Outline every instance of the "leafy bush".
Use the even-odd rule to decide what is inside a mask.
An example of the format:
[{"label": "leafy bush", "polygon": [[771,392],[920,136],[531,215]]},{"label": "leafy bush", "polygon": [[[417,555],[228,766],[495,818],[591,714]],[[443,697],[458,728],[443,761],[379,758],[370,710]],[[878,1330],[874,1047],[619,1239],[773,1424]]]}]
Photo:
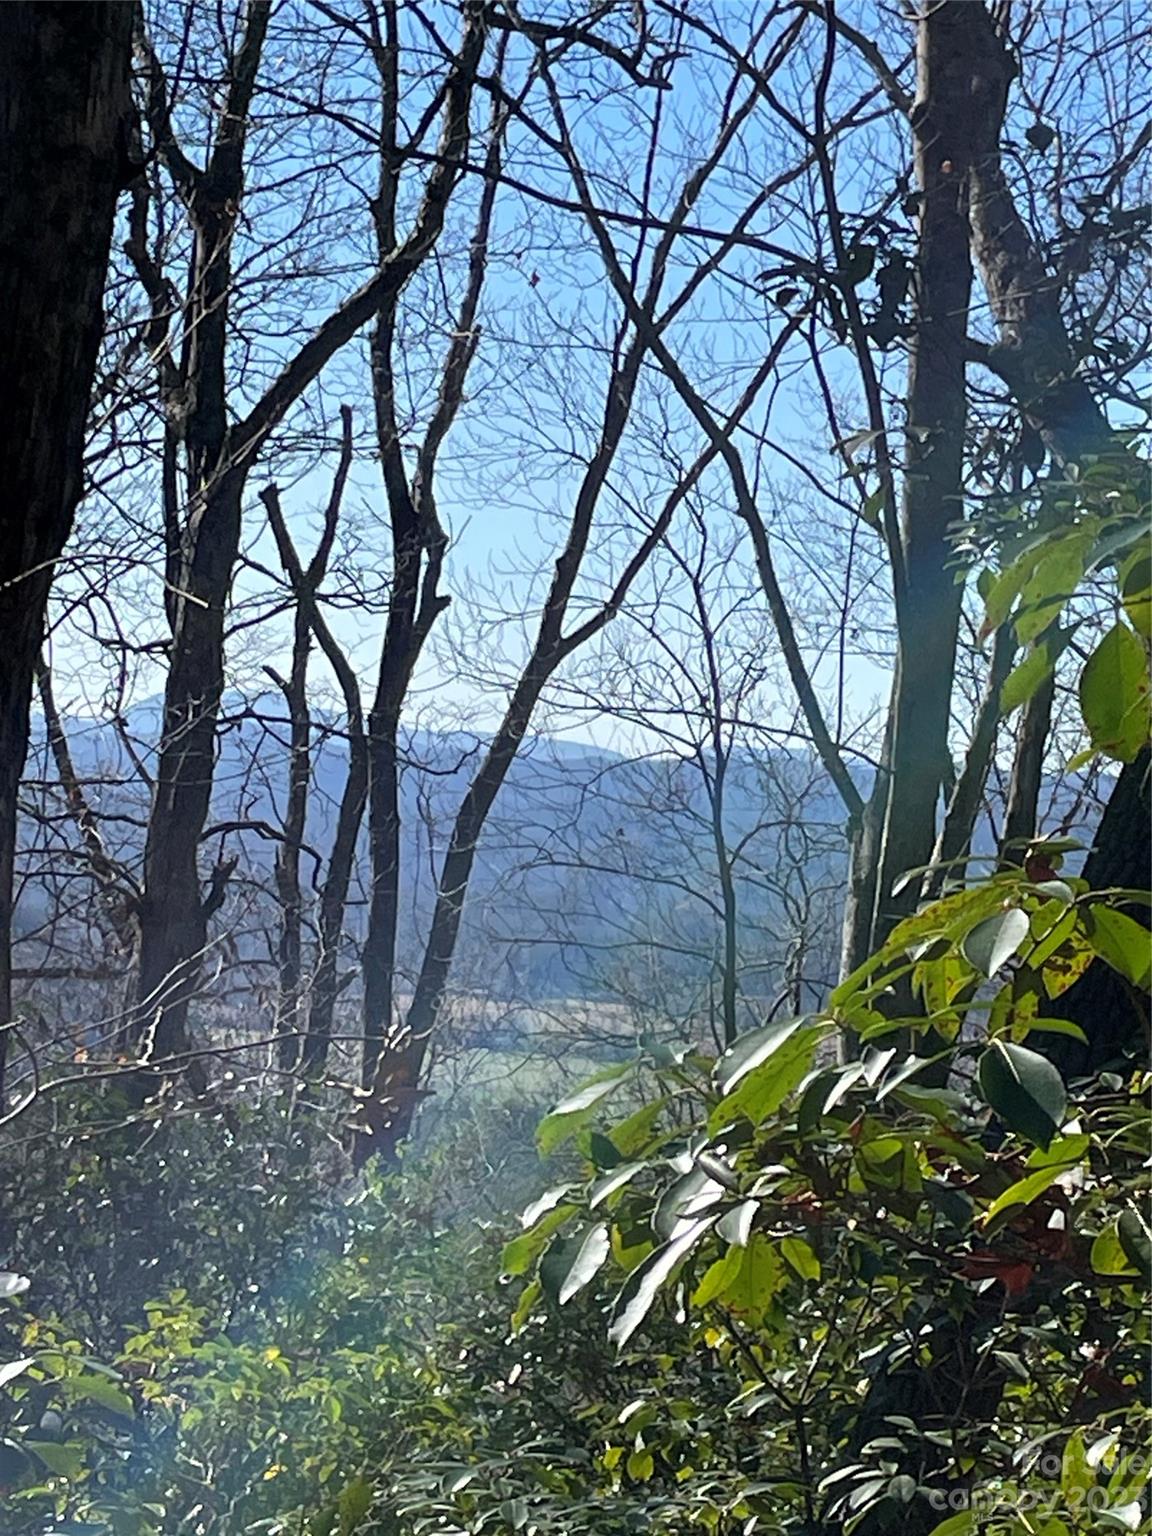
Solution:
[{"label": "leafy bush", "polygon": [[[611,1481],[676,1488],[665,1528],[808,1530],[818,1527],[930,1529],[951,1509],[948,1532],[1018,1530],[1030,1499],[1051,1497],[1058,1530],[1151,1529],[1141,1503],[1147,1478],[1149,1302],[1152,1238],[1149,1224],[1148,1072],[1131,1068],[1067,1087],[1038,1045],[1048,1033],[1080,1033],[1044,1011],[1091,962],[1110,964],[1132,988],[1147,988],[1148,933],[1116,908],[1133,893],[1090,894],[1082,881],[1039,880],[1011,871],[943,898],[902,923],[883,950],[833,994],[827,1014],[771,1024],[744,1037],[717,1063],[693,1053],[651,1072],[650,1124],[639,1141],[635,1111],[618,1127],[605,1121],[611,1093],[641,1064],[588,1088],[542,1123],[545,1146],[577,1136],[585,1156],[578,1179],[554,1191],[506,1256],[511,1268],[539,1249],[520,1312],[564,1305],[600,1274],[614,1276],[607,1332],[626,1360],[643,1361],[645,1329],[662,1310],[686,1317],[682,1344],[728,1380],[726,1468],[717,1478],[698,1402],[669,1400],[659,1378],[625,1411],[600,1463]],[[876,1006],[910,981],[924,1006],[914,1017],[890,1018]],[[820,1044],[846,1029],[861,1043],[855,1059],[821,1066]],[[749,1425],[745,1460],[731,1454]],[[1037,1465],[1050,1475],[1037,1492]]]}]

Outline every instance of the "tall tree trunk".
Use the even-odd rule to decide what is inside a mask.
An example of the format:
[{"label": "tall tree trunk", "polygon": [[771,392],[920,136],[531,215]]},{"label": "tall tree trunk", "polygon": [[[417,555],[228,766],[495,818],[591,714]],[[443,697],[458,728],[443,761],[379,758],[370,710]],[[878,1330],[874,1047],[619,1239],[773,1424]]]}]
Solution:
[{"label": "tall tree trunk", "polygon": [[[975,254],[999,333],[998,343],[984,359],[1007,383],[1024,415],[1040,434],[1054,460],[1062,466],[1092,458],[1107,461],[1121,479],[1147,501],[1148,467],[1114,434],[1107,416],[1076,368],[1077,361],[1060,306],[1060,290],[1018,211],[998,153],[1002,116],[983,121],[986,143],[974,163],[970,209]],[[1148,791],[1149,759],[1147,749],[1119,774],[1084,872],[1094,887],[1146,887],[1152,842],[1152,798]],[[1091,1042],[1077,1064],[1097,1065],[1114,1053],[1122,1036],[1130,1041],[1140,1011],[1105,966],[1096,965],[1061,1000],[1063,1015],[1081,1024]],[[1015,70],[983,4],[964,7],[973,30],[984,33],[990,71],[997,70],[1007,87]],[[1028,781],[1020,784],[1019,803],[1026,813],[1041,751],[1035,728],[1026,747]],[[1132,908],[1132,915],[1147,921],[1147,908]]]},{"label": "tall tree trunk", "polygon": [[315,638],[335,674],[343,696],[347,720],[348,764],[327,871],[320,893],[318,920],[318,948],[310,997],[307,1027],[301,1049],[293,1053],[293,1063],[298,1059],[306,1075],[316,1076],[326,1063],[339,988],[338,963],[346,906],[368,787],[368,750],[358,678],[327,626],[316,595],[335,539],[341,499],[352,459],[352,410],[342,407],[342,452],[329,503],[322,540],[307,570],[301,564],[282,514],[277,487],[269,486],[261,494],[288,579],[309,634]]},{"label": "tall tree trunk", "polygon": [[140,942],[134,1027],[137,1038],[154,1029],[154,1045],[161,1056],[185,1048],[187,1007],[197,985],[207,939],[207,916],[200,886],[198,849],[210,804],[215,762],[216,724],[224,680],[223,634],[226,604],[240,536],[242,476],[232,471],[208,491],[193,514],[194,542],[184,570],[165,695],[162,737],[144,854],[144,886],[140,902]]},{"label": "tall tree trunk", "polygon": [[287,799],[283,824],[284,838],[276,857],[274,874],[280,908],[280,932],[277,949],[278,981],[276,1029],[281,1038],[278,1054],[280,1068],[289,1072],[301,1057],[303,899],[300,880],[300,857],[306,830],[312,766],[312,726],[307,694],[309,656],[318,609],[317,594],[326,573],[337,531],[344,488],[351,465],[353,449],[351,408],[342,406],[341,453],[325,515],[322,536],[306,571],[300,565],[280,509],[278,489],[271,485],[261,493],[296,601],[291,668],[286,680],[269,667],[265,669],[281,689],[289,712],[290,746]]},{"label": "tall tree trunk", "polygon": [[1010,625],[1002,625],[996,632],[984,690],[964,763],[950,795],[941,831],[933,857],[935,866],[924,883],[925,895],[934,898],[940,894],[947,880],[959,871],[957,862],[971,854],[971,844],[996,746],[1001,715],[1001,690],[1011,668],[1017,645]]},{"label": "tall tree trunk", "polygon": [[126,4],[37,2],[0,6],[0,202],[9,235],[0,269],[0,297],[6,341],[0,342],[0,411],[4,470],[0,480],[0,630],[6,658],[0,672],[0,1091],[2,1095],[7,1023],[11,1016],[11,937],[17,795],[27,747],[33,671],[43,638],[45,610],[55,562],[64,547],[82,491],[84,430],[103,323],[102,302],[118,192],[128,179],[131,126],[130,62],[133,7]]},{"label": "tall tree trunk", "polygon": [[[381,307],[372,339],[371,358],[377,440],[388,504],[392,544],[392,588],[366,742],[368,779],[371,888],[367,934],[363,950],[363,1019],[362,1086],[371,1091],[383,1056],[393,1039],[403,830],[400,793],[399,729],[412,675],[431,630],[450,600],[437,590],[449,541],[437,511],[435,485],[438,453],[457,416],[480,337],[478,318],[508,114],[494,97],[484,164],[486,176],[469,253],[468,278],[440,378],[437,399],[409,482],[396,414],[394,355],[396,337],[394,305]],[[395,243],[399,41],[394,7],[385,13],[386,47],[377,53],[381,106],[380,163],[375,213],[377,246],[383,257]],[[496,49],[496,72],[502,67],[506,45],[502,40]]]},{"label": "tall tree trunk", "polygon": [[181,152],[173,137],[166,86],[155,60],[150,58],[150,117],[154,139],[186,204],[194,245],[186,321],[187,355],[181,385],[188,511],[180,536],[178,591],[170,597],[172,638],[153,800],[146,834],[135,1011],[129,1026],[133,1040],[146,1039],[162,1057],[185,1048],[187,1008],[199,978],[208,932],[205,898],[201,895],[198,849],[210,804],[214,772],[216,724],[224,682],[224,622],[242,526],[241,500],[250,459],[237,455],[229,428],[226,360],[233,239],[244,193],[244,160],[249,111],[270,12],[269,0],[249,0],[243,36],[232,61],[226,104],[221,111],[207,168],[201,171]]},{"label": "tall tree trunk", "polygon": [[288,678],[281,678],[271,667],[266,669],[280,688],[289,714],[289,759],[287,792],[283,826],[283,841],[277,849],[274,867],[280,926],[277,944],[278,987],[274,1028],[280,1038],[277,1061],[282,1070],[291,1070],[299,1053],[299,1033],[303,904],[300,877],[300,854],[305,833],[311,773],[312,725],[307,696],[307,676],[311,634],[305,611],[298,605],[294,620],[292,659]]},{"label": "tall tree trunk", "polygon": [[243,198],[245,145],[250,107],[271,7],[270,0],[250,0],[206,171],[196,168],[175,142],[161,67],[141,40],[149,71],[149,118],[158,149],[185,200],[196,240],[195,273],[188,321],[191,343],[182,394],[189,407],[185,423],[190,505],[182,539],[180,591],[177,596],[161,748],[146,845],[135,1032],[153,1031],[158,1055],[181,1049],[185,1041],[188,1004],[196,988],[207,932],[207,913],[200,895],[196,854],[211,798],[215,730],[224,676],[224,615],[239,544],[243,488],[262,444],[333,355],[376,316],[393,310],[403,287],[437,244],[468,142],[471,99],[487,33],[478,13],[467,12],[459,51],[444,79],[440,144],[409,233],[383,251],[374,277],[327,316],[282,368],[243,420],[227,425],[228,400],[225,370],[227,303],[231,285],[231,243]]},{"label": "tall tree trunk", "polygon": [[349,888],[354,870],[358,838],[368,793],[368,744],[361,720],[349,718],[349,760],[327,872],[319,900],[318,949],[301,1065],[306,1075],[314,1076],[323,1070],[327,1057],[341,981],[337,970]]},{"label": "tall tree trunk", "polygon": [[916,272],[916,326],[909,359],[905,461],[900,531],[905,579],[897,593],[898,663],[892,704],[893,722],[888,798],[878,880],[873,944],[882,942],[894,922],[916,905],[921,882],[911,879],[895,894],[892,888],[904,871],[929,863],[936,842],[938,805],[947,753],[950,710],[962,591],[954,566],[950,526],[962,513],[966,395],[967,324],[973,278],[968,213],[976,118],[1003,109],[1003,90],[983,67],[984,36],[969,25],[970,5],[947,0],[923,13],[917,35],[917,93],[911,116],[920,207]]},{"label": "tall tree trunk", "polygon": [[[399,774],[399,733],[401,713],[424,637],[419,624],[426,546],[422,520],[408,483],[395,418],[392,373],[393,315],[382,315],[373,336],[372,359],[378,441],[388,498],[393,548],[392,585],[375,695],[368,722],[370,898],[367,937],[363,952],[363,1028],[362,1085],[369,1089],[393,1027],[400,887],[402,831]],[[434,587],[444,543],[430,551],[431,591]],[[435,612],[442,611],[443,600],[435,599]]]}]

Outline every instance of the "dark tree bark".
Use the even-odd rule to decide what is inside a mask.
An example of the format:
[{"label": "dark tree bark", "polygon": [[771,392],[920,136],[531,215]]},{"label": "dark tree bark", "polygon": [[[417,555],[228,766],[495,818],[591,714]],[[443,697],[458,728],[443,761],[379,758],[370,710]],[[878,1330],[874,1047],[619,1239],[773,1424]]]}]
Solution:
[{"label": "dark tree bark", "polygon": [[[1148,992],[1139,992],[1102,961],[1097,961],[1051,1007],[1052,1015],[1076,1023],[1087,1037],[1087,1044],[1056,1036],[1046,1037],[1045,1050],[1068,1075],[1073,1076],[1121,1064],[1128,1053],[1146,1065],[1150,1048],[1150,1000]],[[1093,889],[1147,890],[1152,883],[1152,836],[1152,752],[1147,747],[1118,774],[1082,873]],[[1152,915],[1146,902],[1133,902],[1122,908],[1128,916],[1148,927]]]},{"label": "dark tree bark", "polygon": [[277,948],[278,988],[275,1028],[281,1039],[278,1057],[281,1068],[291,1071],[300,1055],[300,1024],[302,1000],[302,936],[304,908],[300,877],[300,858],[305,835],[312,767],[312,720],[307,697],[307,678],[318,590],[325,576],[335,539],[344,489],[351,465],[353,448],[351,408],[341,408],[341,450],[319,542],[306,570],[302,569],[289,540],[274,487],[261,492],[296,601],[291,665],[288,677],[283,679],[271,667],[265,669],[282,691],[289,714],[290,730],[288,785],[283,823],[284,839],[277,853],[274,870],[281,925]]},{"label": "dark tree bark", "polygon": [[[367,932],[363,952],[363,1021],[362,1086],[370,1089],[394,1024],[402,839],[399,738],[400,720],[413,672],[435,623],[450,601],[438,589],[448,542],[436,505],[435,480],[439,452],[457,417],[480,338],[478,315],[488,264],[489,242],[502,161],[507,114],[497,97],[493,105],[484,163],[485,179],[470,246],[468,276],[440,377],[436,404],[419,449],[410,482],[404,460],[396,411],[394,370],[395,305],[381,308],[372,336],[371,357],[376,435],[389,512],[392,547],[392,590],[368,724],[369,846],[371,885]],[[381,98],[381,163],[375,212],[378,249],[385,254],[395,242],[396,190],[394,172],[399,99],[397,18],[394,9],[386,11],[386,47],[377,53]],[[496,72],[503,66],[504,42],[497,47]]]},{"label": "dark tree bark", "polygon": [[277,488],[268,486],[261,494],[289,582],[307,621],[308,628],[334,671],[344,699],[348,740],[348,763],[327,870],[320,892],[318,922],[318,947],[300,1063],[306,1075],[315,1076],[325,1066],[339,990],[338,963],[345,913],[368,788],[368,746],[357,676],[328,627],[318,604],[316,591],[295,550],[282,513]]},{"label": "dark tree bark", "polygon": [[1024,864],[1027,842],[1036,836],[1045,757],[1055,694],[1055,674],[1046,678],[1024,706],[1019,723],[1001,839],[1001,854],[1005,862],[1020,866]]},{"label": "dark tree bark", "polygon": [[973,277],[968,216],[973,168],[981,148],[982,122],[1003,114],[1007,84],[986,67],[987,38],[969,23],[972,6],[950,0],[925,12],[917,28],[917,96],[911,112],[916,173],[921,197],[915,278],[916,326],[908,363],[906,447],[900,529],[903,580],[896,593],[898,646],[888,791],[872,944],[882,943],[894,922],[916,906],[921,882],[909,880],[894,894],[893,887],[903,873],[930,862],[937,837],[937,816],[945,762],[962,590],[955,571],[951,526],[961,515],[964,478],[964,436],[967,412],[967,324]]},{"label": "dark tree bark", "polygon": [[485,29],[474,14],[464,24],[461,47],[444,84],[441,143],[409,234],[385,253],[375,276],[327,318],[294,356],[245,418],[229,426],[225,357],[232,240],[243,197],[245,132],[270,9],[269,0],[250,0],[243,37],[232,62],[229,88],[206,169],[194,165],[175,141],[167,107],[167,88],[158,62],[148,53],[151,134],[183,199],[195,237],[195,268],[189,325],[193,339],[180,392],[187,409],[184,425],[189,487],[187,520],[181,534],[180,585],[175,601],[171,660],[166,686],[163,730],[145,852],[134,1035],[152,1042],[162,1058],[185,1049],[188,1007],[197,985],[207,941],[210,899],[201,895],[197,854],[211,799],[217,720],[224,679],[224,620],[241,531],[241,505],[247,478],[267,437],[339,348],[391,304],[435,246],[467,147],[472,90],[484,47]]},{"label": "dark tree bark", "polygon": [[[1062,466],[1100,459],[1146,503],[1149,469],[1114,434],[1104,410],[1076,369],[1076,360],[1061,309],[1059,281],[1046,265],[1015,205],[999,156],[1000,120],[985,123],[989,143],[974,163],[970,210],[975,254],[999,333],[999,343],[982,358],[1007,383],[1027,421],[1039,432],[1055,462]],[[1094,888],[1146,888],[1149,883],[1149,853],[1152,848],[1152,798],[1149,793],[1149,757],[1147,749],[1119,773],[1084,873]],[[1061,999],[1062,1015],[1080,1024],[1090,1040],[1087,1050],[1076,1051],[1062,1041],[1055,1051],[1074,1069],[1099,1066],[1147,1029],[1147,1000],[1140,1001],[1105,965],[1097,964]],[[1021,725],[1011,836],[1029,836],[1042,757],[1041,729],[1050,706],[1042,691]],[[963,7],[974,28],[984,32],[989,63],[1008,86],[1015,72],[984,5]],[[1147,923],[1147,907],[1132,907],[1132,915]]]},{"label": "dark tree bark", "polygon": [[226,605],[240,538],[242,493],[249,464],[237,456],[229,429],[226,357],[233,237],[243,198],[248,116],[270,11],[268,0],[250,0],[243,36],[232,63],[228,92],[206,168],[195,166],[177,145],[170,119],[166,84],[157,61],[148,53],[149,119],[156,146],[185,205],[195,240],[186,324],[188,341],[176,398],[167,401],[171,415],[178,399],[184,440],[188,513],[183,528],[168,529],[169,565],[177,568],[176,590],[167,592],[172,636],[160,749],[144,856],[134,1037],[156,1025],[155,1042],[162,1055],[185,1047],[184,1020],[207,941],[207,914],[197,866],[199,843],[209,807],[214,770],[216,720],[223,686],[223,637]]},{"label": "dark tree bark", "polygon": [[[5,316],[0,354],[0,416],[4,466],[0,480],[0,630],[5,661],[0,671],[0,1030],[11,1017],[11,927],[17,791],[26,753],[33,671],[43,638],[45,610],[56,560],[65,545],[82,492],[84,431],[103,323],[102,300],[118,193],[128,180],[132,114],[130,84],[132,5],[46,2],[0,6],[0,201],[7,234],[0,266],[0,305]],[[7,1035],[0,1031],[0,1094]]]}]

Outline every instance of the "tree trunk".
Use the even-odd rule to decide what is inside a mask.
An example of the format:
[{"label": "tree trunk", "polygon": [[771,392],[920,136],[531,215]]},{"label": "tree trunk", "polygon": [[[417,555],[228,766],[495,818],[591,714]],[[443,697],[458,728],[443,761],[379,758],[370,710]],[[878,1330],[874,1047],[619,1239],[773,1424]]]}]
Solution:
[{"label": "tree trunk", "polygon": [[27,747],[33,671],[42,641],[45,611],[55,561],[64,547],[82,491],[84,430],[103,323],[102,302],[118,192],[128,179],[131,117],[130,66],[133,6],[103,3],[40,2],[0,6],[0,200],[9,237],[0,271],[0,298],[7,341],[0,345],[0,419],[3,423],[4,471],[0,485],[0,629],[6,656],[0,675],[0,1095],[7,1035],[1,1029],[11,1017],[11,934],[17,795]]},{"label": "tree trunk", "polygon": [[[1149,993],[1140,993],[1099,959],[1050,1007],[1053,1015],[1078,1024],[1087,1038],[1087,1045],[1055,1035],[1045,1038],[1045,1050],[1069,1076],[1096,1071],[1120,1062],[1131,1053],[1144,1066],[1149,1056]],[[1148,889],[1152,823],[1152,753],[1146,746],[1133,762],[1126,764],[1118,775],[1082,873],[1094,890],[1114,888],[1142,890]],[[1147,927],[1151,918],[1148,905],[1135,901],[1123,908],[1127,915]]]},{"label": "tree trunk", "polygon": [[355,864],[357,842],[368,793],[368,747],[361,721],[349,719],[349,760],[328,867],[319,902],[319,947],[314,976],[301,1067],[309,1077],[322,1071],[326,1062],[340,987],[338,964],[348,893]]},{"label": "tree trunk", "polygon": [[272,673],[283,694],[288,711],[290,735],[287,795],[283,825],[284,840],[277,850],[274,869],[280,922],[277,950],[278,987],[274,1030],[280,1038],[277,1060],[281,1069],[290,1072],[300,1053],[299,1034],[303,905],[300,878],[300,855],[306,827],[311,771],[312,725],[307,696],[307,677],[311,632],[306,610],[298,604],[295,616],[291,667],[287,680]]},{"label": "tree trunk", "polygon": [[898,666],[894,691],[890,784],[877,891],[873,944],[883,942],[893,923],[915,907],[921,883],[911,879],[895,894],[892,887],[907,870],[929,863],[936,842],[938,805],[947,753],[952,689],[962,591],[954,566],[951,528],[963,508],[967,325],[972,283],[968,206],[977,118],[1003,109],[1002,92],[984,68],[984,38],[969,22],[970,5],[948,0],[928,11],[918,25],[917,93],[911,116],[920,206],[916,273],[916,327],[909,360],[905,462],[900,531],[904,571],[897,593]]},{"label": "tree trunk", "polygon": [[1055,673],[1045,679],[1024,706],[1019,724],[1000,846],[1001,855],[1005,862],[1022,867],[1025,860],[1027,843],[1036,836],[1044,764],[1055,694]]},{"label": "tree trunk", "polygon": [[[269,485],[261,494],[288,580],[297,601],[297,625],[316,640],[332,668],[343,694],[347,720],[348,764],[327,871],[319,898],[318,945],[305,1037],[300,1046],[293,1045],[290,1062],[282,1055],[280,1064],[290,1066],[299,1061],[306,1075],[316,1076],[325,1065],[331,1037],[335,1007],[340,987],[337,969],[348,892],[354,868],[358,838],[367,794],[368,753],[358,679],[327,625],[319,606],[318,592],[334,544],[343,492],[351,465],[353,446],[351,409],[342,406],[342,448],[319,546],[306,571],[302,566],[281,511],[278,488]],[[305,820],[298,822],[302,836]]]},{"label": "tree trunk", "polygon": [[[1108,460],[1123,480],[1146,499],[1147,468],[1115,435],[1103,410],[1076,369],[1076,359],[1060,307],[1059,285],[1047,268],[1015,204],[1000,161],[999,138],[1002,117],[984,120],[985,143],[974,163],[970,207],[974,249],[1000,338],[985,360],[1006,381],[1026,418],[1040,434],[1055,461],[1063,467],[1090,458]],[[1152,836],[1152,801],[1148,792],[1149,756],[1146,748],[1118,777],[1084,873],[1094,888],[1147,887]],[[1122,1044],[1139,1038],[1141,1015],[1146,1029],[1148,1008],[1103,964],[1096,964],[1060,999],[1061,1015],[1080,1024],[1090,1039],[1087,1051],[1062,1040],[1052,1049],[1070,1069],[1092,1068],[1111,1058]],[[989,65],[1008,85],[1015,68],[995,33],[993,19],[983,5],[964,7],[974,31],[984,32]],[[1027,810],[1042,745],[1028,743],[1028,783],[1021,781],[1019,803]],[[1147,922],[1147,908],[1133,906],[1131,914]]]},{"label": "tree trunk", "polygon": [[958,873],[963,874],[957,863],[970,855],[972,840],[996,746],[1001,715],[1001,690],[1011,668],[1017,647],[1011,625],[1002,625],[996,632],[985,686],[964,764],[950,795],[944,821],[933,857],[936,866],[925,881],[924,894],[933,899],[939,896],[947,880]]},{"label": "tree trunk", "polygon": [[242,475],[232,470],[207,492],[192,518],[194,543],[183,576],[165,696],[163,730],[144,855],[144,887],[140,902],[140,950],[136,986],[135,1039],[151,1033],[160,1056],[185,1048],[187,1008],[197,985],[207,940],[207,916],[200,886],[197,852],[210,805],[214,771],[216,724],[224,680],[223,634],[226,604],[240,536]]},{"label": "tree trunk", "polygon": [[193,166],[173,142],[165,85],[155,65],[150,79],[158,99],[149,99],[154,138],[186,205],[195,241],[186,317],[187,355],[181,382],[188,508],[180,538],[179,589],[170,603],[172,638],[156,776],[145,846],[135,1013],[129,1023],[130,1038],[163,1057],[186,1048],[187,1009],[199,979],[207,938],[207,912],[200,888],[198,849],[210,805],[214,770],[216,725],[224,681],[223,626],[240,539],[242,492],[253,455],[236,452],[228,422],[227,343],[233,238],[244,194],[244,158],[250,105],[270,11],[269,0],[249,0],[243,36],[232,61],[226,102],[221,111],[206,171]]}]

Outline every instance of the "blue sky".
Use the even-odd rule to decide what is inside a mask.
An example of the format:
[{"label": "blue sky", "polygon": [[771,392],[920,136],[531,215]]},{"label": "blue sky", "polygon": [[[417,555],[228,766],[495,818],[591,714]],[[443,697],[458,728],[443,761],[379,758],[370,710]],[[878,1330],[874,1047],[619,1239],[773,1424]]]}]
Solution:
[{"label": "blue sky", "polygon": [[[482,320],[486,334],[469,383],[470,400],[445,452],[438,500],[453,541],[444,585],[455,601],[416,679],[420,712],[471,717],[478,730],[492,726],[503,702],[498,677],[489,688],[439,652],[449,638],[472,661],[496,639],[511,667],[522,650],[576,484],[578,463],[594,442],[615,305],[582,221],[510,191],[501,193]],[[249,208],[238,251],[237,321],[254,345],[237,354],[237,400],[252,396],[284,353],[368,272],[365,203],[376,176],[371,155],[333,123],[302,118],[284,125],[285,99],[315,91],[320,47],[290,28],[311,13],[301,0],[282,9],[283,31],[271,38],[262,79],[274,95],[257,104]],[[853,520],[813,495],[802,467],[835,484],[831,430],[798,350],[752,425],[801,463],[745,438],[747,467],[772,515],[774,546],[820,681],[835,683],[834,617]],[[593,99],[608,77],[596,63],[584,67],[585,102],[573,105],[574,134],[604,202],[628,210],[650,174],[657,205],[665,210],[714,133],[721,72],[685,62],[665,103],[663,146],[646,171],[645,116],[655,99],[632,90]],[[738,252],[673,328],[670,341],[693,381],[717,400],[731,400],[782,319],[768,296],[786,282],[758,283],[769,255]],[[332,439],[337,407],[346,400],[356,412],[358,456],[344,502],[349,537],[361,540],[360,573],[370,579],[387,566],[382,494],[371,455],[371,410],[363,340],[335,360],[288,429]],[[672,482],[665,454],[689,463],[702,438],[666,385],[645,377],[639,425],[617,463],[614,492],[601,511],[604,527],[620,522],[623,501],[649,512]],[[442,262],[427,267],[405,296],[403,331],[412,374],[405,382],[417,437],[459,284],[469,226],[452,221],[445,237]],[[273,462],[259,464],[249,483],[246,552],[268,568],[278,565],[256,493],[274,472],[303,554],[308,554],[334,460],[332,451],[296,453],[282,445]],[[874,533],[858,525],[853,542],[862,623],[846,647],[844,679],[850,717],[864,719],[884,697],[882,572]],[[890,197],[906,153],[901,134],[879,121],[851,134],[837,172],[847,234],[887,199],[886,216],[901,224]],[[770,174],[800,151],[761,110],[693,214],[702,226],[723,228]],[[827,235],[802,180],[776,197],[751,227],[761,238],[805,256],[827,255]],[[809,116],[821,29],[810,27],[774,81],[785,101]],[[510,169],[551,195],[571,196],[567,174],[519,128],[512,134]],[[369,682],[382,625],[380,615],[332,607],[328,619]],[[283,623],[254,642],[249,632],[231,647],[233,677],[251,685],[265,663],[283,664]],[[344,113],[372,119],[363,71],[336,55],[324,82],[328,97]],[[851,361],[831,347],[823,359],[844,432],[863,425]],[[864,30],[883,29],[895,57],[911,36],[883,7],[861,3],[842,8]],[[591,563],[586,590],[599,593],[636,536],[635,528],[608,536],[605,560]],[[871,82],[846,55],[834,78],[828,111],[834,117]],[[302,187],[313,189],[315,222],[291,259],[278,241],[295,215]],[[711,526],[724,538],[734,525],[722,477],[714,474],[703,488]],[[714,12],[735,38],[768,15],[765,7],[723,5]],[[155,568],[144,582],[140,624],[163,632]],[[235,592],[240,616],[268,583],[252,568],[239,571]],[[762,702],[782,725],[793,716],[786,684]],[[161,670],[144,664],[131,686],[136,697],[157,691]],[[599,740],[614,729],[584,717],[569,730]],[[89,659],[74,632],[59,642],[62,658]],[[522,612],[524,621],[491,626],[497,607]],[[194,147],[198,122],[190,104],[180,120]],[[423,172],[415,168],[403,204],[410,212]],[[901,362],[894,354],[886,363],[898,389]],[[460,201],[465,210],[476,201],[473,183]],[[693,261],[709,242],[690,241]],[[626,255],[633,237],[617,230]]]}]

